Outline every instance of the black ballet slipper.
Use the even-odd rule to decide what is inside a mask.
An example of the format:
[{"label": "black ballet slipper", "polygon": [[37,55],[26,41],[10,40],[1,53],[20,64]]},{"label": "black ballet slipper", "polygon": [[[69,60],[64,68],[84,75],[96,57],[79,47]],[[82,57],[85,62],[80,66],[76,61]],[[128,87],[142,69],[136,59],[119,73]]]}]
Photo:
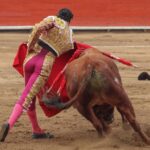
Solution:
[{"label": "black ballet slipper", "polygon": [[8,123],[4,123],[6,124],[3,124],[0,132],[0,142],[4,142],[7,135],[9,131],[9,127],[10,128]]},{"label": "black ballet slipper", "polygon": [[49,133],[33,133],[32,135],[32,139],[45,139],[48,138],[46,139],[54,138],[54,135],[53,135]]}]

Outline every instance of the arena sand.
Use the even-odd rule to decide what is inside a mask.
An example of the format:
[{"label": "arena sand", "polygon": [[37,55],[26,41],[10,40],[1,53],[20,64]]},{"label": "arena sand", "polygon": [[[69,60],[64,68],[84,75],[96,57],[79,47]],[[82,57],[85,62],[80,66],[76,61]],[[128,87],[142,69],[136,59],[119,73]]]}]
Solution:
[{"label": "arena sand", "polygon": [[[31,137],[31,127],[26,114],[24,113],[8,136],[5,142],[0,144],[0,150],[53,150],[51,149],[60,150],[111,150],[116,149],[125,150],[139,150],[137,149],[149,150],[150,147],[144,144],[139,137],[132,129],[126,130],[122,128],[121,118],[118,112],[115,110],[115,118],[114,122],[111,126],[112,130],[110,134],[104,138],[99,138],[93,126],[85,119],[73,108],[66,110],[51,118],[46,118],[37,102],[38,119],[41,125],[47,131],[54,134],[56,138],[50,139],[33,140]],[[140,32],[136,33],[130,32],[116,32],[118,33],[110,32],[105,33],[103,32],[76,32],[74,36],[77,41],[83,42],[94,46],[100,50],[110,52],[120,57],[130,60],[141,68],[134,68],[126,66],[116,62],[119,68],[125,89],[129,96],[133,104],[137,117],[137,119],[146,133],[150,135],[150,91],[149,93],[150,85],[150,81],[138,81],[137,77],[141,71],[148,71],[150,74],[150,33],[146,32]],[[26,41],[29,33],[6,33],[0,33],[0,125],[7,120],[12,110],[13,106],[20,95],[24,85],[23,79],[12,67],[12,63],[18,46],[22,41]]]}]

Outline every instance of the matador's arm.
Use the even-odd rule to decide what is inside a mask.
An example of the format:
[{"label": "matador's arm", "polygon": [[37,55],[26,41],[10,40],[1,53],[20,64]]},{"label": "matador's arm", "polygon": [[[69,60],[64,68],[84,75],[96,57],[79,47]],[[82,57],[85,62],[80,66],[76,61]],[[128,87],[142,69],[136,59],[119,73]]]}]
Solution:
[{"label": "matador's arm", "polygon": [[33,48],[34,50],[34,46],[38,40],[40,35],[43,33],[44,34],[46,34],[48,30],[49,30],[54,27],[54,21],[52,19],[46,18],[39,23],[34,26],[31,34],[29,37],[28,42],[28,51],[32,50]]}]

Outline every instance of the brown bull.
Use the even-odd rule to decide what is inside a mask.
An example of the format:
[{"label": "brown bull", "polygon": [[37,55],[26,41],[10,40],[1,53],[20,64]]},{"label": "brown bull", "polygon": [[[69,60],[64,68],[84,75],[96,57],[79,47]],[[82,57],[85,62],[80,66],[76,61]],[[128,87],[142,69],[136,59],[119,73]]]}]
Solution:
[{"label": "brown bull", "polygon": [[67,91],[70,101],[64,103],[60,103],[57,105],[60,109],[64,109],[69,107],[73,104],[83,116],[91,122],[96,129],[99,135],[104,135],[104,133],[108,132],[109,128],[105,120],[102,116],[98,116],[95,109],[100,107],[98,106],[106,105],[116,107],[122,117],[123,123],[128,121],[135,131],[139,133],[144,142],[150,144],[150,140],[142,130],[139,124],[136,119],[133,107],[122,85],[121,78],[117,67],[113,61],[109,58],[101,54],[98,50],[93,48],[90,48],[81,54],[79,58],[69,63],[65,72],[66,82],[67,80],[66,87]]}]

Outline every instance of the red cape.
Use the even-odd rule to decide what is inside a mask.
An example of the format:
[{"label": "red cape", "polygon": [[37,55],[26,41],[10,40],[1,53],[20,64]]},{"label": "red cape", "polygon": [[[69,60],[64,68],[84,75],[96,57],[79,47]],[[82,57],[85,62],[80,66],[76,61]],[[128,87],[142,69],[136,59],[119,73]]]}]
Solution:
[{"label": "red cape", "polygon": [[[75,43],[75,48],[67,52],[56,58],[52,68],[51,73],[48,80],[47,86],[51,86],[54,80],[64,67],[69,61],[77,58],[81,52],[88,48],[92,47],[91,46],[84,44],[79,43]],[[16,55],[14,59],[13,66],[22,76],[24,76],[23,71],[23,64],[27,51],[27,45],[25,43],[21,43],[19,47]],[[51,117],[61,111],[55,108],[51,108],[46,106],[43,102],[39,100],[39,103],[43,110],[46,116]],[[63,74],[57,81],[54,85],[52,89],[52,91],[54,91],[56,93],[61,84],[64,77]],[[67,95],[66,89],[64,87],[63,90],[61,92],[61,100],[64,102],[68,101],[69,99]]]}]

